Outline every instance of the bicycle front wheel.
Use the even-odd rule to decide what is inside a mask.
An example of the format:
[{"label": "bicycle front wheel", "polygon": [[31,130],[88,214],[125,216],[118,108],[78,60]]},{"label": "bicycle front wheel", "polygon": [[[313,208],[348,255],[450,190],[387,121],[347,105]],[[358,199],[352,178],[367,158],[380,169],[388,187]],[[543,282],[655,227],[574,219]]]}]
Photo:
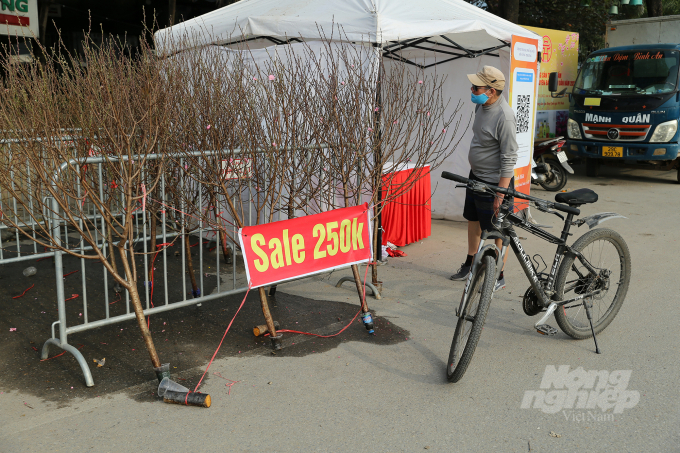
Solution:
[{"label": "bicycle front wheel", "polygon": [[[592,337],[590,326],[586,313],[584,302],[591,307],[593,328],[596,334],[605,329],[612,321],[620,309],[627,293],[631,274],[631,262],[629,249],[623,238],[615,231],[608,229],[595,229],[586,233],[575,242],[572,248],[582,254],[582,259],[571,256],[565,257],[558,271],[555,287],[558,300],[571,299],[600,289],[600,293],[558,308],[555,312],[556,321],[563,332],[574,339],[584,339]],[[582,260],[586,260],[597,272],[591,272],[585,267]]]},{"label": "bicycle front wheel", "polygon": [[447,378],[449,382],[458,382],[466,371],[471,360],[480,337],[491,300],[495,283],[495,261],[489,256],[484,256],[480,265],[472,279],[469,290],[468,301],[463,313],[460,313],[452,343],[447,364]]}]

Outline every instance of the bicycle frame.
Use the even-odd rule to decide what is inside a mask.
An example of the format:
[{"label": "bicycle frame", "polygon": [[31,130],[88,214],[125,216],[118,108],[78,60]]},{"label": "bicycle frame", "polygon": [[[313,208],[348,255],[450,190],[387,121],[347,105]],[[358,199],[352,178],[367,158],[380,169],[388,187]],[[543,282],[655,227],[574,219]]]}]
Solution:
[{"label": "bicycle frame", "polygon": [[[536,326],[544,324],[557,307],[582,300],[601,293],[601,289],[586,293],[570,299],[558,301],[553,300],[555,279],[559,264],[565,255],[574,255],[589,271],[597,274],[598,272],[587,260],[583,259],[581,253],[574,250],[566,244],[573,221],[574,214],[567,214],[560,237],[555,236],[517,216],[513,213],[508,213],[506,207],[500,210],[497,218],[501,226],[499,230],[493,232],[483,231],[479,247],[474,259],[456,315],[463,313],[469,300],[469,291],[472,279],[481,264],[481,260],[492,248],[495,252],[496,268],[495,278],[497,279],[501,272],[503,260],[509,246],[512,248],[539,301],[543,307],[547,308],[545,315],[537,322]],[[553,244],[557,244],[557,248],[547,280],[542,280],[531,259],[524,249],[514,229],[514,225]],[[502,239],[502,248],[499,252],[495,244],[485,244],[486,239]]]}]

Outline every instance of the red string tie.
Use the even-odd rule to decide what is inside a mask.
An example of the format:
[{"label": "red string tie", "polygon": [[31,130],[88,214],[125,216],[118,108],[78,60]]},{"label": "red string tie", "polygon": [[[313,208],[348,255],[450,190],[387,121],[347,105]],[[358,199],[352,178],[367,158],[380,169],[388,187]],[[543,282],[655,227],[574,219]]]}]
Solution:
[{"label": "red string tie", "polygon": [[20,295],[13,297],[13,299],[21,298],[22,297],[31,289],[36,285],[34,284],[28,288]]}]

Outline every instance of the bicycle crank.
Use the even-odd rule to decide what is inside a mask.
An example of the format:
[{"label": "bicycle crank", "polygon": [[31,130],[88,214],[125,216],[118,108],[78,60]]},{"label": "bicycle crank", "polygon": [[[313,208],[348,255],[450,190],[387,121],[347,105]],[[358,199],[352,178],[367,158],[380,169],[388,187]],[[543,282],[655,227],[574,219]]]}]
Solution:
[{"label": "bicycle crank", "polygon": [[552,302],[548,307],[545,313],[539,320],[535,325],[536,330],[540,333],[544,335],[549,335],[551,336],[557,334],[557,329],[554,328],[546,324],[548,319],[554,312],[557,308],[557,303]]}]

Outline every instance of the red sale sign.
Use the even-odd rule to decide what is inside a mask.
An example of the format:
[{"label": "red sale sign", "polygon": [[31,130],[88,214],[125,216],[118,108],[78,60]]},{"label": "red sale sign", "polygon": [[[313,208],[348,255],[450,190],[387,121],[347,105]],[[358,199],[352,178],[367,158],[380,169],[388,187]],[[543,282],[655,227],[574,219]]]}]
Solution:
[{"label": "red sale sign", "polygon": [[250,286],[254,288],[326,271],[345,266],[369,261],[372,257],[371,227],[369,219],[368,204],[344,208],[313,215],[238,229],[239,240],[243,254],[247,276]]}]

